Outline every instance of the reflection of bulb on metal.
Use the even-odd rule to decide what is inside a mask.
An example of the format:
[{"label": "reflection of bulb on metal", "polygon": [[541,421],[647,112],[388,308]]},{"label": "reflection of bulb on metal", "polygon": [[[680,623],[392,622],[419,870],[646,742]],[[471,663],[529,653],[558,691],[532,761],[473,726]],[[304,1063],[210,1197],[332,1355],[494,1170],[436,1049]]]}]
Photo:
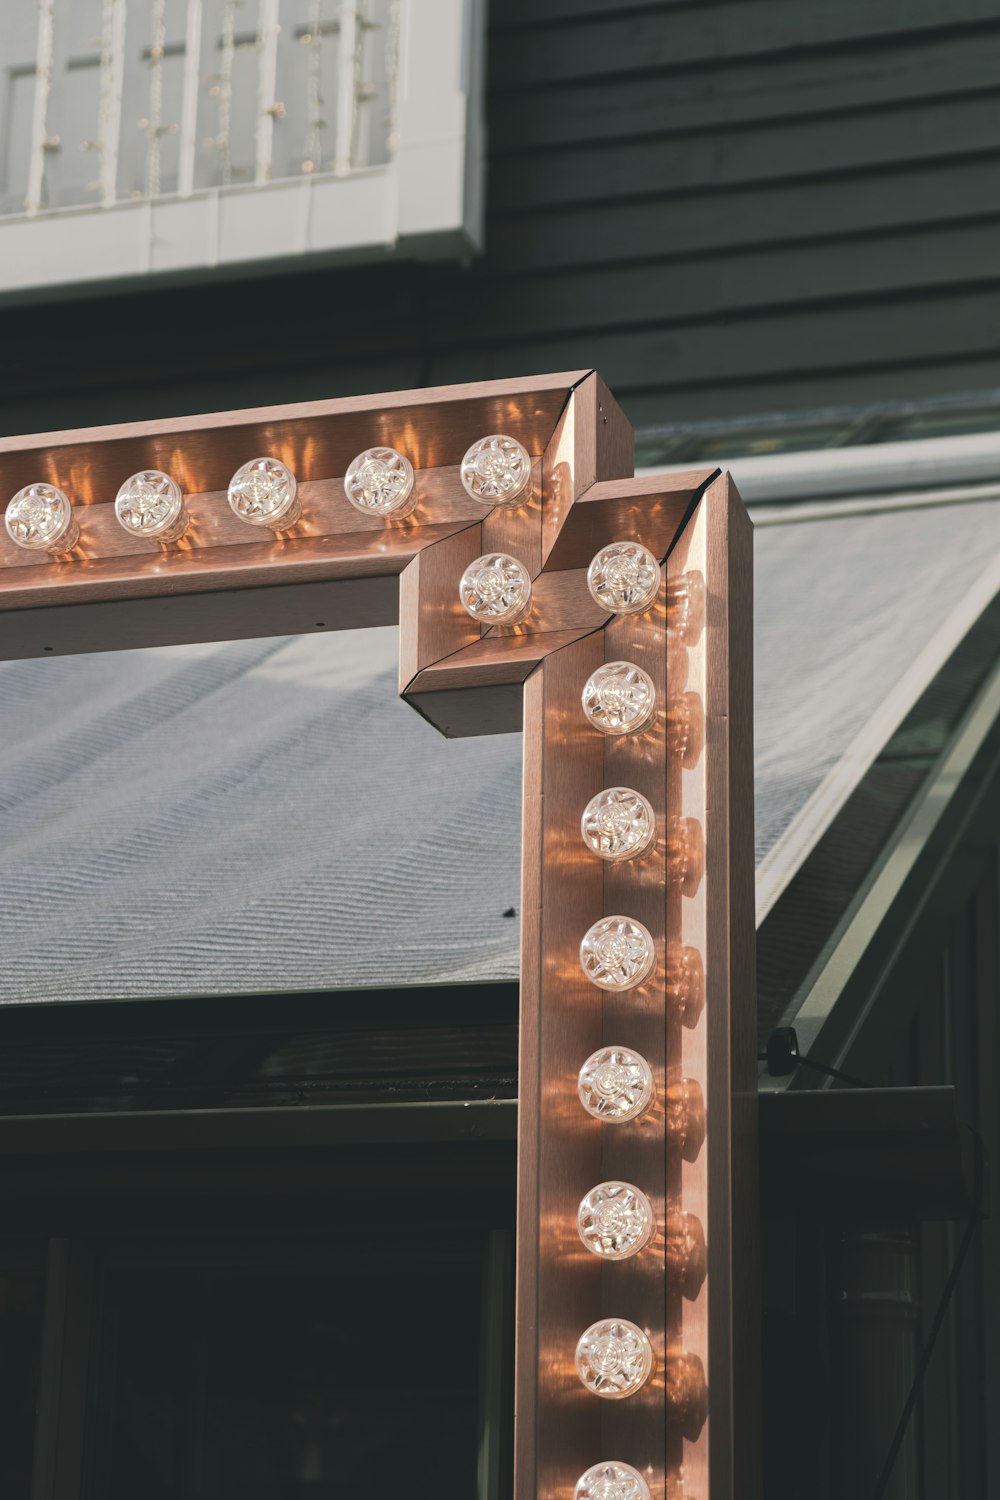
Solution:
[{"label": "reflection of bulb on metal", "polygon": [[672,1011],[686,1028],[693,1029],[697,1025],[705,1005],[705,972],[700,952],[692,946],[670,945],[667,952],[666,975],[666,995]]},{"label": "reflection of bulb on metal", "polygon": [[704,869],[704,838],[700,822],[694,818],[675,818],[668,824],[666,844],[667,879],[674,885],[679,887],[684,896],[693,897],[697,892]]},{"label": "reflection of bulb on metal", "polygon": [[652,805],[640,793],[624,787],[614,787],[601,792],[590,801],[584,811],[581,826],[584,842],[591,851],[610,862],[639,856],[649,847],[655,835],[656,823]]},{"label": "reflection of bulb on metal", "polygon": [[586,1471],[576,1483],[573,1500],[650,1500],[650,1492],[646,1481],[640,1473],[630,1465],[619,1461],[602,1461]]},{"label": "reflection of bulb on metal", "polygon": [[252,525],[282,531],[294,525],[301,515],[301,503],[297,494],[297,484],[294,474],[279,460],[265,456],[250,461],[240,467],[230,481],[228,492],[230,506],[238,518]]},{"label": "reflection of bulb on metal", "polygon": [[695,1161],[705,1140],[707,1125],[704,1098],[700,1085],[696,1080],[688,1078],[676,1078],[668,1083],[665,1098],[666,1130],[671,1143],[677,1146],[684,1160],[691,1162]]},{"label": "reflection of bulb on metal", "polygon": [[689,1212],[673,1211],[667,1214],[665,1226],[665,1258],[668,1274],[680,1284],[682,1295],[692,1301],[696,1299],[705,1279],[707,1268],[707,1250],[703,1226],[697,1216]]},{"label": "reflection of bulb on metal", "polygon": [[642,1387],[653,1371],[655,1364],[654,1350],[647,1336],[638,1326],[624,1319],[607,1319],[590,1326],[580,1338],[576,1351],[576,1367],[580,1380],[589,1391],[606,1399],[621,1399],[632,1395]]},{"label": "reflection of bulb on metal", "polygon": [[344,490],[349,501],[358,509],[366,513],[397,518],[409,515],[416,503],[413,466],[404,455],[389,447],[374,447],[356,456],[348,466],[344,479]]},{"label": "reflection of bulb on metal", "polygon": [[656,600],[660,583],[660,566],[654,555],[639,542],[618,542],[604,547],[595,555],[588,568],[587,580],[589,591],[597,604],[616,614],[629,615],[642,612]]},{"label": "reflection of bulb on metal", "polygon": [[462,485],[470,497],[488,506],[514,507],[523,503],[530,495],[531,461],[526,449],[515,439],[499,434],[485,437],[473,444],[463,458],[460,472]]},{"label": "reflection of bulb on metal", "polygon": [[707,1415],[707,1384],[703,1364],[699,1357],[692,1353],[683,1352],[667,1355],[664,1364],[664,1383],[668,1415],[687,1441],[696,1441],[704,1425]]},{"label": "reflection of bulb on metal", "polygon": [[603,1047],[590,1056],[581,1068],[578,1080],[578,1091],[581,1102],[589,1114],[602,1121],[612,1122],[633,1120],[645,1112],[653,1103],[655,1096],[654,1080],[649,1065],[641,1055],[622,1047]]},{"label": "reflection of bulb on metal", "polygon": [[587,1249],[607,1260],[623,1260],[641,1251],[649,1241],[655,1229],[655,1218],[649,1199],[639,1188],[621,1181],[607,1181],[593,1188],[581,1201],[578,1211],[578,1227],[581,1240]]},{"label": "reflection of bulb on metal", "polygon": [[677,694],[668,704],[666,713],[667,729],[667,745],[669,753],[677,758],[686,769],[692,769],[697,766],[704,744],[704,715],[700,697],[695,691]]},{"label": "reflection of bulb on metal", "polygon": [[23,487],[11,500],[6,508],[5,523],[8,535],[15,544],[23,548],[55,554],[69,552],[75,546],[79,536],[79,527],[70,501],[63,491],[48,483],[38,482]]},{"label": "reflection of bulb on metal", "polygon": [[581,965],[586,976],[593,984],[605,990],[624,991],[639,985],[647,978],[655,963],[655,946],[651,935],[642,923],[625,916],[616,915],[603,919],[592,926],[582,940],[580,952]]},{"label": "reflection of bulb on metal", "polygon": [[177,481],[163,471],[145,470],[133,475],[122,484],[118,491],[114,506],[116,518],[123,529],[132,534],[153,539],[161,543],[177,541],[187,528],[188,522],[181,489]]},{"label": "reflection of bulb on metal", "polygon": [[668,580],[667,589],[667,626],[686,646],[694,645],[701,634],[705,617],[705,580],[703,574],[697,571],[690,571]]},{"label": "reflection of bulb on metal", "polygon": [[652,680],[644,670],[633,663],[618,661],[600,666],[588,680],[582,694],[583,709],[587,717],[596,728],[609,735],[620,735],[640,730],[651,720],[655,709],[655,689]]},{"label": "reflection of bulb on metal", "polygon": [[524,618],[531,606],[531,578],[525,567],[516,559],[506,554],[492,553],[478,558],[467,568],[460,581],[459,592],[462,605],[472,618],[483,623],[495,625],[514,625]]}]

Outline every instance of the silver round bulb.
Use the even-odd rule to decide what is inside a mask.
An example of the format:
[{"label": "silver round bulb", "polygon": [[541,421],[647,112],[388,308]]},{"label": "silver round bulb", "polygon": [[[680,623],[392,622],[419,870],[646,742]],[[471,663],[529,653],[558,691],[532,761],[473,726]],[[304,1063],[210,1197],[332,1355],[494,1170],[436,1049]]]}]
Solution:
[{"label": "silver round bulb", "polygon": [[62,490],[44,481],[27,485],[18,491],[6,507],[5,524],[8,535],[17,546],[30,550],[55,554],[68,552],[74,547],[79,537],[79,527],[70,500]]},{"label": "silver round bulb", "polygon": [[185,510],[180,486],[172,477],[161,471],[145,470],[131,476],[119,487],[114,506],[116,518],[124,530],[131,534],[157,540],[164,543],[177,540],[187,528],[188,520]]},{"label": "silver round bulb", "polygon": [[249,461],[240,467],[231,479],[228,490],[229,503],[235,515],[250,525],[282,531],[294,525],[301,515],[301,503],[298,497],[296,477],[284,463],[272,457],[264,456]]},{"label": "silver round bulb", "polygon": [[379,516],[399,518],[410,514],[416,503],[417,497],[414,491],[414,470],[409,460],[396,450],[388,447],[374,447],[356,456],[349,465],[344,478],[344,489],[349,502],[363,512]]},{"label": "silver round bulb", "polygon": [[641,613],[656,601],[660,585],[660,566],[656,558],[648,549],[638,542],[617,542],[604,547],[595,555],[588,568],[587,580],[589,591],[597,604],[615,614],[626,615]]},{"label": "silver round bulb", "polygon": [[506,554],[492,553],[478,558],[467,568],[460,582],[459,594],[462,605],[472,618],[486,625],[514,625],[524,618],[531,606],[531,578],[526,568],[516,559]]},{"label": "silver round bulb", "polygon": [[495,434],[480,439],[469,448],[462,461],[460,472],[462,485],[469,496],[487,506],[517,507],[527,499],[531,488],[531,459],[523,445],[515,439],[501,434]]}]

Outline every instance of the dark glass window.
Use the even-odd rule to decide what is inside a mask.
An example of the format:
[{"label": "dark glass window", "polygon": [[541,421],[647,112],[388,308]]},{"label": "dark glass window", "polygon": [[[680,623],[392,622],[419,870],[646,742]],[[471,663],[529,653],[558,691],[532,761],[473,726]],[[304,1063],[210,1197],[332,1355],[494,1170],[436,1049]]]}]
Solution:
[{"label": "dark glass window", "polygon": [[36,1256],[5,1252],[0,1244],[0,1494],[7,1500],[20,1500],[30,1494],[35,1439],[43,1308],[44,1274],[41,1253]]},{"label": "dark glass window", "polygon": [[[488,1413],[480,1405],[483,1311],[490,1303],[489,1237],[477,1233],[458,1246],[422,1232],[405,1253],[379,1248],[392,1211],[374,1188],[370,1194],[350,1193],[343,1203],[345,1244],[326,1240],[293,1249],[180,1247],[171,1254],[144,1252],[108,1261],[103,1270],[84,1495],[90,1500],[245,1500],[338,1500],[349,1495],[435,1493],[442,1500],[466,1500],[477,1494],[478,1453]],[[391,1224],[391,1239],[405,1235],[405,1226]]]}]

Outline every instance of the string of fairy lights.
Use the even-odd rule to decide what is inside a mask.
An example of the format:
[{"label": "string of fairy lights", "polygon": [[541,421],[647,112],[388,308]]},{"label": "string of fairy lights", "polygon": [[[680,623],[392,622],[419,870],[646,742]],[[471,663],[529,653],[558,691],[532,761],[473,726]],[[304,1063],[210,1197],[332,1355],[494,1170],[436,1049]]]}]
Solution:
[{"label": "string of fairy lights", "polygon": [[[581,1332],[575,1351],[575,1369],[585,1389],[601,1399],[620,1400],[634,1396],[654,1376],[657,1360],[650,1332],[625,1317],[604,1317]],[[580,1200],[576,1226],[585,1249],[610,1265],[649,1251],[658,1229],[650,1194],[637,1184],[611,1179],[586,1188]],[[586,1114],[606,1127],[623,1128],[640,1120],[658,1101],[657,1083],[648,1060],[628,1044],[605,1045],[581,1062],[577,1084],[579,1102]],[[640,988],[655,974],[656,946],[648,927],[629,914],[603,916],[582,935],[579,961],[586,980],[604,994],[622,994]],[[641,735],[656,724],[658,704],[653,678],[635,662],[621,660],[602,663],[581,685],[581,710],[592,729],[611,738]],[[650,801],[633,787],[612,786],[598,792],[581,811],[580,835],[588,853],[613,865],[643,859],[656,844],[657,819]],[[661,571],[658,559],[638,541],[618,541],[602,547],[590,562],[585,581],[595,604],[612,616],[643,616],[654,608],[660,595]],[[471,444],[458,469],[464,492],[487,508],[518,509],[533,497],[532,463],[526,448],[514,437],[492,433]],[[247,526],[287,534],[303,516],[297,477],[281,459],[267,455],[248,460],[231,476],[227,498],[233,514]],[[72,555],[80,540],[78,510],[64,491],[43,481],[21,488],[5,509],[6,533],[17,546],[60,560]],[[391,447],[375,447],[356,455],[343,477],[344,495],[360,512],[387,523],[409,516],[419,503],[419,489],[411,460]],[[472,561],[458,581],[459,599],[470,617],[486,626],[513,626],[524,619],[532,604],[532,578],[517,557],[492,551]],[[113,503],[116,520],[128,533],[171,547],[182,540],[191,523],[180,484],[162,470],[144,470],[124,480]],[[665,1264],[686,1297],[697,1297],[705,1274],[705,1238],[696,1216],[668,1207],[662,1228]],[[685,1161],[695,1160],[705,1139],[705,1104],[697,1081],[668,1074],[662,1103],[667,1136]],[[699,1024],[705,976],[697,949],[667,947],[666,999],[672,1014],[690,1029]],[[574,1500],[651,1500],[647,1479],[636,1464],[616,1459],[593,1464],[577,1481]],[[667,1352],[663,1380],[673,1414],[698,1426],[697,1409],[706,1389],[704,1371],[696,1354]],[[700,827],[695,820],[670,817],[664,830],[667,878],[691,895],[692,873],[700,867]],[[674,586],[674,649],[683,649],[698,609],[697,574]],[[688,754],[691,709],[683,703],[667,710],[667,720],[679,727],[682,758]]]}]

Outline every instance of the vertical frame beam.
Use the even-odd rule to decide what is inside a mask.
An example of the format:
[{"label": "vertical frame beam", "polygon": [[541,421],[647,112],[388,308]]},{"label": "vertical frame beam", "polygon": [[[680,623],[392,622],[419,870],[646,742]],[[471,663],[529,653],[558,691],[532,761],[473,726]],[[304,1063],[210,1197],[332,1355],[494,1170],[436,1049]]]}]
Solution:
[{"label": "vertical frame beam", "polygon": [[[752,557],[750,524],[728,476],[721,476],[699,499],[670,547],[657,604],[641,616],[622,617],[544,659],[525,684],[523,891],[516,1500],[571,1496],[577,1476],[602,1459],[624,1460],[644,1474],[654,1500],[741,1500],[758,1492],[756,1115],[751,696]],[[576,1207],[588,1189],[609,1178],[632,1182],[648,1194],[658,1218],[655,1242],[628,1261],[601,1264],[581,1246],[576,1231]],[[657,1357],[656,1374],[625,1401],[603,1401],[584,1390],[573,1367],[576,1341],[591,1322],[624,1317],[647,1331]],[[587,1116],[577,1098],[575,1074],[600,1045],[624,1045],[646,1057],[656,1081],[657,1104],[637,1122],[601,1124]],[[595,990],[579,969],[578,944],[593,921],[612,914],[637,918],[655,938],[658,965],[644,985],[620,994]],[[594,793],[619,784],[646,795],[658,817],[656,845],[640,859],[608,866],[587,851],[578,832],[583,808]],[[607,739],[588,724],[579,702],[585,681],[598,664],[619,659],[636,663],[653,678],[659,707],[653,724],[638,734]]]}]

